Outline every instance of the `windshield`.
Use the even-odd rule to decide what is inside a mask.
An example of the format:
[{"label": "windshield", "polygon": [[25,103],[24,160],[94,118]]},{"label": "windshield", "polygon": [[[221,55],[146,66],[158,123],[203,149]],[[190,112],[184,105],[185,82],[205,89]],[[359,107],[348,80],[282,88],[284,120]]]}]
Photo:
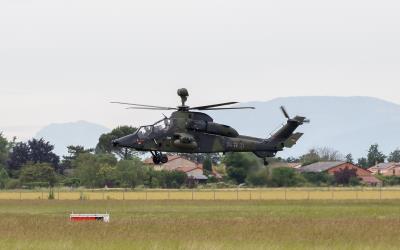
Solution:
[{"label": "windshield", "polygon": [[151,134],[153,130],[153,126],[151,125],[147,126],[143,126],[138,129],[137,134],[140,139],[146,138],[147,137]]},{"label": "windshield", "polygon": [[170,127],[170,119],[166,119],[168,118],[165,119],[158,122],[153,125],[149,125],[140,127],[137,131],[138,138],[141,139],[149,138],[152,135],[158,134],[160,133],[167,132]]},{"label": "windshield", "polygon": [[155,124],[154,125],[154,132],[157,133],[163,132],[167,132],[170,127],[170,119],[166,119],[168,118],[164,119],[160,121]]}]

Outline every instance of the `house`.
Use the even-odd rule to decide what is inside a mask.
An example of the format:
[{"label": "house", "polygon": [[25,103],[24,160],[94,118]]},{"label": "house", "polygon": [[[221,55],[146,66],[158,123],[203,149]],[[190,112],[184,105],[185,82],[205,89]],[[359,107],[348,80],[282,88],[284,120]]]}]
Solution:
[{"label": "house", "polygon": [[357,177],[360,178],[363,183],[374,186],[383,184],[382,183],[379,179],[378,179],[369,171],[365,169],[359,167],[351,163],[339,161],[335,161],[331,162],[319,162],[298,168],[300,172],[313,172],[317,173],[322,172],[326,172],[332,175],[336,172],[346,168],[351,169],[355,169]]},{"label": "house", "polygon": [[368,169],[368,170],[374,174],[380,174],[384,176],[400,176],[400,163],[391,162],[389,163],[380,163]]},{"label": "house", "polygon": [[198,183],[199,182],[204,182],[209,178],[203,174],[203,165],[189,160],[177,155],[168,155],[168,162],[164,164],[159,165],[155,165],[152,160],[151,158],[144,160],[144,164],[151,166],[155,170],[160,171],[164,170],[169,171],[175,171],[184,172],[188,177],[188,178],[193,180]]}]

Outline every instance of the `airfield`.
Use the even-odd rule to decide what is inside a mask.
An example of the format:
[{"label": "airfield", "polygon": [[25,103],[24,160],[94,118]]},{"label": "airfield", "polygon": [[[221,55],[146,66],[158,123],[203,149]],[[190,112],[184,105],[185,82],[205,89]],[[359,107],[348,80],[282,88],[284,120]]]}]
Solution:
[{"label": "airfield", "polygon": [[[142,199],[145,191],[131,192],[104,192],[89,190],[78,192],[60,192],[59,200],[55,191],[55,200],[48,200],[45,192],[0,192],[0,249],[397,249],[400,242],[398,231],[400,224],[400,190],[372,189],[310,189],[235,190],[215,190],[216,199],[206,199],[205,195],[214,195],[214,191],[194,191],[192,201],[191,191],[155,191],[147,192],[148,200]],[[70,212],[80,213],[109,212],[111,216],[111,223],[95,222],[69,222]],[[5,195],[14,195],[22,198],[13,200]],[[325,194],[325,198],[317,195]],[[249,194],[255,195],[250,199]]]}]

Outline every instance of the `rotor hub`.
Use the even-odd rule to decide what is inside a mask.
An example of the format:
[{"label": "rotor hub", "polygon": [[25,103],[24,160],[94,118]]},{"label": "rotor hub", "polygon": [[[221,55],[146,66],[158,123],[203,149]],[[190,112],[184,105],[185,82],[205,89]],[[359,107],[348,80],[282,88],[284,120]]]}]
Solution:
[{"label": "rotor hub", "polygon": [[180,88],[182,89],[178,89],[177,93],[181,98],[182,105],[179,107],[177,107],[181,110],[188,110],[189,108],[189,107],[185,105],[186,101],[187,101],[187,97],[189,96],[188,90],[185,88]]}]

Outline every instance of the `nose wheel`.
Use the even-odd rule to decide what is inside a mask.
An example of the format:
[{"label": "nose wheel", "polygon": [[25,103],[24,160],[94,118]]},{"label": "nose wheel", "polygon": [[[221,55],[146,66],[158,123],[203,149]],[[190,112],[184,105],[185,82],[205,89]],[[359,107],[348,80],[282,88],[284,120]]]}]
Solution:
[{"label": "nose wheel", "polygon": [[150,151],[152,155],[152,159],[154,164],[156,165],[163,164],[168,162],[168,156],[165,154],[160,153],[162,152],[154,151],[155,152],[151,151]]}]

